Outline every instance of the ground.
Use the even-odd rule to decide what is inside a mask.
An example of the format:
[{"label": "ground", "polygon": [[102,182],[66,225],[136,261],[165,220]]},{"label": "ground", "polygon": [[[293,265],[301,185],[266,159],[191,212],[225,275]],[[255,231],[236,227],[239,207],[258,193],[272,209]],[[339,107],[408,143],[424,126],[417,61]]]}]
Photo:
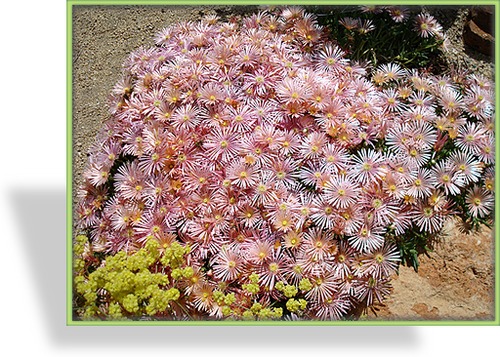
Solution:
[{"label": "ground", "polygon": [[485,228],[479,232],[470,234],[462,233],[450,223],[450,231],[448,235],[443,236],[432,252],[427,255],[420,255],[420,265],[417,274],[412,267],[400,266],[399,275],[394,276],[392,293],[378,311],[370,311],[367,319],[399,320],[494,320],[494,256],[493,252],[494,238],[492,230]]},{"label": "ground", "polygon": [[[107,97],[113,86],[121,78],[121,65],[131,51],[141,46],[151,46],[158,30],[174,22],[182,20],[198,20],[203,14],[216,13],[224,16],[253,9],[253,7],[237,7],[219,6],[197,7],[176,6],[172,7],[150,6],[75,6],[73,18],[73,170],[73,194],[79,185],[86,160],[86,154],[103,122],[107,117]],[[417,274],[412,268],[401,266],[398,275],[394,276],[392,293],[378,311],[370,311],[366,318],[381,320],[494,320],[494,240],[492,230],[484,228],[481,232],[468,235],[460,232],[454,225],[449,224],[449,233],[436,246],[434,251],[420,257],[420,267]],[[466,68],[490,77],[494,76],[492,60],[465,48],[462,41],[462,31],[469,9],[461,7],[430,8],[442,23],[450,40],[450,45],[444,56],[445,63],[456,68]]]}]

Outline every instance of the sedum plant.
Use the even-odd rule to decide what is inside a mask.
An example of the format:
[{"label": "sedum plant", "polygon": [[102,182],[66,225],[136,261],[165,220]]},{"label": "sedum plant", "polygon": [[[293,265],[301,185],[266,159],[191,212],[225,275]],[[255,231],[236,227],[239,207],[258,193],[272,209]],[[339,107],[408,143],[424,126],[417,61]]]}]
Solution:
[{"label": "sedum plant", "polygon": [[92,148],[76,208],[79,234],[75,242],[74,310],[77,319],[223,319],[246,320],[279,319],[333,320],[355,318],[358,312],[383,301],[390,292],[390,280],[401,262],[415,265],[414,255],[417,245],[425,247],[431,236],[440,233],[447,217],[458,217],[471,226],[487,223],[492,220],[494,165],[493,84],[480,76],[453,72],[434,76],[424,69],[409,70],[394,62],[373,66],[349,60],[341,46],[328,36],[314,15],[296,7],[261,12],[238,21],[222,22],[212,15],[197,23],[185,22],[164,29],[157,34],[155,47],[135,50],[125,63],[123,76],[110,96],[111,112]]}]

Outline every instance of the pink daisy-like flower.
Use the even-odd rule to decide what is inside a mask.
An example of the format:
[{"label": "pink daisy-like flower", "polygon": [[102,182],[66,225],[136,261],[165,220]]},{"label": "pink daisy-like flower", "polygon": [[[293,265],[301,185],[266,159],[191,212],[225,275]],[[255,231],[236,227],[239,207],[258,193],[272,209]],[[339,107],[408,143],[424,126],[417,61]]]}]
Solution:
[{"label": "pink daisy-like flower", "polygon": [[466,198],[466,205],[469,210],[470,214],[474,217],[484,217],[488,215],[492,211],[494,204],[494,198],[492,194],[479,186],[474,186],[474,188],[467,193]]},{"label": "pink daisy-like flower", "polygon": [[276,187],[276,183],[272,176],[268,174],[264,174],[266,175],[261,175],[260,180],[252,187],[254,192],[251,199],[252,203],[259,205],[269,205],[277,201],[278,198],[275,187]]},{"label": "pink daisy-like flower", "polygon": [[300,146],[300,140],[298,136],[292,131],[287,131],[282,134],[282,140],[280,143],[278,151],[282,154],[285,155],[289,155],[294,153],[298,151]]},{"label": "pink daisy-like flower", "polygon": [[358,32],[363,35],[374,30],[375,30],[376,26],[374,25],[372,20],[368,19],[364,19],[360,20],[359,26],[357,29]]},{"label": "pink daisy-like flower", "polygon": [[375,182],[382,179],[386,171],[382,166],[384,159],[379,153],[373,150],[369,149],[361,149],[358,154],[358,156],[353,156],[353,162],[354,164],[351,168],[348,175],[353,179],[364,185],[370,182]]},{"label": "pink daisy-like flower", "polygon": [[299,173],[299,177],[305,185],[313,187],[316,189],[321,189],[325,186],[329,179],[330,179],[331,175],[325,168],[321,168],[317,166],[311,166],[313,167],[303,166]]},{"label": "pink daisy-like flower", "polygon": [[142,125],[136,125],[136,126],[129,128],[124,134],[123,140],[124,144],[123,151],[124,154],[128,154],[136,156],[141,156],[145,150],[145,146],[144,139],[142,135],[143,128]]},{"label": "pink daisy-like flower", "polygon": [[300,282],[305,276],[305,271],[307,270],[305,267],[305,262],[301,259],[297,259],[294,255],[290,260],[283,270],[283,275],[286,281],[293,285],[298,286]]},{"label": "pink daisy-like flower", "polygon": [[198,100],[200,104],[209,106],[213,106],[223,101],[224,99],[224,94],[223,90],[219,84],[212,82],[210,82],[205,85],[199,90],[199,96]]},{"label": "pink daisy-like flower", "polygon": [[382,302],[386,296],[390,294],[390,288],[389,279],[377,279],[371,276],[369,276],[358,281],[355,287],[356,294],[356,298],[361,301],[364,301],[368,306],[373,304],[375,301]]},{"label": "pink daisy-like flower", "polygon": [[367,256],[362,260],[363,265],[363,269],[366,274],[372,275],[375,279],[387,278],[397,271],[400,260],[400,255],[396,245],[390,244],[384,244],[384,246],[374,251]]},{"label": "pink daisy-like flower", "polygon": [[393,171],[387,174],[385,179],[383,183],[383,188],[384,192],[390,197],[394,199],[401,199],[405,196],[406,192],[406,185],[403,179],[399,178]]},{"label": "pink daisy-like flower", "polygon": [[326,201],[321,195],[313,199],[311,210],[311,219],[319,228],[324,229],[330,229],[334,226],[337,219],[338,215],[337,211],[333,205]]},{"label": "pink daisy-like flower", "polygon": [[313,202],[313,195],[309,193],[305,192],[300,192],[299,197],[299,201],[297,205],[297,212],[298,212],[296,228],[301,230],[306,224],[307,226],[310,222],[311,209],[313,205],[312,200]]},{"label": "pink daisy-like flower", "polygon": [[426,13],[421,13],[416,16],[415,23],[415,27],[417,31],[421,37],[426,38],[434,36],[437,24],[437,22],[434,17]]},{"label": "pink daisy-like flower", "polygon": [[429,95],[425,90],[419,90],[417,91],[412,93],[410,97],[408,99],[410,103],[417,107],[421,107],[426,108],[433,107],[435,104],[435,100],[434,96]]},{"label": "pink daisy-like flower", "polygon": [[374,221],[381,225],[386,225],[396,219],[397,215],[400,210],[399,204],[388,195],[385,195],[380,189],[380,187],[369,187],[366,191],[359,199],[359,203],[361,207],[372,215]]},{"label": "pink daisy-like flower", "polygon": [[408,130],[410,137],[411,142],[415,145],[420,149],[429,149],[433,147],[436,142],[437,138],[436,131],[432,125],[427,122],[423,121],[419,121],[417,122],[413,122],[408,125]]},{"label": "pink daisy-like flower", "polygon": [[223,130],[214,130],[211,135],[207,136],[203,144],[206,153],[208,157],[213,161],[219,162],[220,159],[224,163],[228,163],[232,162],[234,158],[236,158],[240,150],[240,146],[235,133],[230,130],[221,129]]},{"label": "pink daisy-like flower", "polygon": [[357,18],[348,17],[344,17],[339,20],[339,23],[343,26],[348,30],[353,30],[358,28],[359,26],[359,19]]},{"label": "pink daisy-like flower", "polygon": [[365,222],[358,230],[348,237],[348,240],[352,247],[356,249],[358,252],[367,253],[379,248],[383,246],[384,242],[384,238],[385,228],[371,224]]},{"label": "pink daisy-like flower", "polygon": [[216,303],[214,299],[213,293],[216,287],[204,281],[197,285],[192,289],[191,298],[192,303],[195,308],[200,311],[210,312],[216,307]]},{"label": "pink daisy-like flower", "polygon": [[248,204],[244,204],[244,205],[238,208],[238,217],[244,225],[245,226],[249,228],[259,227],[262,223],[262,218],[260,213],[257,208],[252,206]]},{"label": "pink daisy-like flower", "polygon": [[274,216],[272,220],[273,222],[273,227],[279,232],[287,233],[295,228],[296,222],[295,216],[292,212],[288,211],[278,211]]},{"label": "pink daisy-like flower", "polygon": [[306,159],[315,158],[319,158],[326,143],[326,137],[323,133],[319,132],[314,132],[306,137],[302,144],[300,148],[302,154]]},{"label": "pink daisy-like flower", "polygon": [[384,76],[386,80],[390,81],[394,81],[398,80],[402,78],[406,75],[406,71],[399,65],[396,63],[388,63],[386,64],[382,64],[378,69]]},{"label": "pink daisy-like flower", "polygon": [[268,240],[257,239],[247,244],[245,244],[245,248],[244,255],[250,263],[258,265],[269,263],[273,257],[273,244]]},{"label": "pink daisy-like flower", "polygon": [[308,100],[309,96],[310,96],[311,88],[307,86],[301,81],[297,79],[293,79],[289,77],[285,77],[276,87],[276,93],[280,99],[284,103],[296,103],[300,104]]},{"label": "pink daisy-like flower", "polygon": [[331,44],[327,44],[322,50],[317,53],[316,63],[316,68],[322,71],[330,71],[334,73],[340,73],[346,70],[344,68],[348,61],[348,60],[344,58],[345,52],[339,47]]},{"label": "pink daisy-like flower", "polygon": [[445,89],[440,91],[440,97],[438,97],[438,101],[446,112],[455,112],[460,111],[464,108],[464,104],[462,96],[458,90],[449,89]]},{"label": "pink daisy-like flower", "polygon": [[301,245],[303,241],[303,234],[301,230],[289,230],[283,237],[283,244],[282,242],[283,247],[291,250],[295,250],[299,248]]},{"label": "pink daisy-like flower", "polygon": [[276,183],[279,187],[292,188],[296,185],[296,181],[298,177],[297,172],[298,167],[295,161],[289,158],[284,159],[286,160],[277,159],[273,160],[270,166],[270,173],[271,177]]},{"label": "pink daisy-like flower", "polygon": [[111,165],[104,165],[96,163],[91,163],[89,167],[84,171],[84,177],[89,180],[92,185],[96,186],[100,186],[105,184],[108,180],[110,173]]},{"label": "pink daisy-like flower", "polygon": [[296,6],[289,6],[282,10],[281,17],[288,21],[292,21],[302,17],[305,15],[305,11],[302,7]]},{"label": "pink daisy-like flower", "polygon": [[495,141],[494,137],[490,135],[487,135],[481,139],[476,150],[473,152],[477,156],[480,161],[486,164],[493,164],[495,161]]},{"label": "pink daisy-like flower", "polygon": [[495,179],[495,167],[489,167],[484,170],[483,178],[484,182],[484,187],[488,192],[493,193],[495,189],[495,183],[494,185]]},{"label": "pink daisy-like flower", "polygon": [[113,229],[121,231],[126,231],[126,230],[135,226],[141,221],[142,216],[142,212],[137,205],[131,204],[126,205],[119,205],[115,211],[114,209],[112,216],[111,215]]},{"label": "pink daisy-like flower", "polygon": [[403,22],[407,20],[409,15],[409,9],[405,7],[399,6],[391,6],[387,8],[386,9],[386,10],[391,18],[391,19],[397,23],[399,23]]},{"label": "pink daisy-like flower", "polygon": [[245,81],[241,89],[247,94],[252,95],[264,97],[272,88],[277,82],[279,78],[276,71],[267,71],[262,68],[249,73],[244,74]]},{"label": "pink daisy-like flower", "polygon": [[435,177],[436,183],[436,187],[442,188],[447,195],[456,195],[460,193],[460,188],[465,185],[465,180],[463,175],[459,171],[455,171],[447,162],[441,160],[433,169],[433,173]]},{"label": "pink daisy-like flower", "polygon": [[328,235],[321,230],[317,228],[311,228],[304,234],[303,239],[303,243],[301,247],[304,254],[310,259],[312,258],[315,261],[323,261],[333,253],[334,253],[336,249],[336,245]]},{"label": "pink daisy-like flower", "polygon": [[334,295],[338,292],[339,288],[338,283],[338,278],[337,274],[331,271],[327,271],[320,274],[311,279],[312,289],[306,293],[305,298],[311,301],[325,302],[334,297]]},{"label": "pink daisy-like flower", "polygon": [[184,187],[189,193],[195,192],[203,188],[207,188],[213,179],[211,170],[209,166],[197,162],[194,166],[192,170],[186,170],[184,177]]},{"label": "pink daisy-like flower", "polygon": [[405,105],[399,100],[399,95],[396,89],[392,88],[387,88],[389,89],[384,89],[380,95],[381,97],[381,106],[383,110],[386,110],[392,112],[400,112],[404,110],[405,109]]},{"label": "pink daisy-like flower", "polygon": [[258,179],[258,175],[254,167],[248,165],[240,161],[236,161],[228,168],[227,173],[227,178],[232,181],[233,184],[243,189],[245,189],[255,185]]},{"label": "pink daisy-like flower", "polygon": [[187,104],[176,109],[172,115],[171,121],[174,128],[181,130],[192,129],[199,125],[201,120],[200,113],[201,115],[201,109],[194,106],[190,104]]},{"label": "pink daisy-like flower", "polygon": [[356,251],[345,241],[343,240],[339,242],[337,251],[335,254],[335,263],[333,268],[342,280],[346,280],[348,276],[352,276],[352,270],[351,268],[354,262],[354,258],[357,254]]},{"label": "pink daisy-like flower", "polygon": [[407,164],[411,167],[422,167],[430,160],[431,156],[430,152],[431,148],[421,148],[422,144],[415,144],[409,145],[401,153],[405,155],[404,157]]},{"label": "pink daisy-like flower", "polygon": [[145,196],[146,202],[148,202],[152,205],[159,204],[165,201],[169,195],[170,181],[167,176],[161,177],[159,176],[155,176],[150,179],[146,181]]},{"label": "pink daisy-like flower", "polygon": [[328,144],[323,147],[321,161],[324,168],[333,173],[343,172],[347,169],[347,165],[349,158],[349,153],[343,148],[337,145],[333,144]]},{"label": "pink daisy-like flower", "polygon": [[115,186],[117,191],[124,197],[128,199],[135,199],[137,200],[142,198],[144,194],[144,190],[146,186],[144,179],[144,174],[140,168],[137,161],[131,163],[127,163],[119,168],[118,172],[115,176]]},{"label": "pink daisy-like flower", "polygon": [[414,207],[412,216],[416,226],[418,227],[421,232],[435,233],[441,230],[444,223],[444,219],[443,215],[435,210],[434,207],[424,202],[421,202]]},{"label": "pink daisy-like flower", "polygon": [[326,182],[324,191],[328,201],[336,208],[344,209],[353,204],[356,203],[359,197],[361,190],[352,180],[346,177],[338,176],[332,176],[329,181]]},{"label": "pink daisy-like flower", "polygon": [[353,234],[358,231],[363,223],[363,214],[358,208],[355,204],[344,209],[339,211],[339,218],[337,222],[339,230],[336,234],[348,235]]},{"label": "pink daisy-like flower", "polygon": [[407,190],[407,195],[411,196],[418,199],[430,196],[431,194],[431,188],[436,186],[436,181],[435,177],[429,169],[421,168],[416,171],[416,175],[412,179],[409,186]]},{"label": "pink daisy-like flower", "polygon": [[281,146],[282,138],[282,132],[276,129],[275,125],[263,125],[256,128],[255,129],[253,134],[255,139],[258,144],[264,147],[268,147],[269,149],[273,151],[277,149]]},{"label": "pink daisy-like flower", "polygon": [[485,129],[479,124],[469,122],[463,126],[459,127],[458,136],[456,140],[456,144],[459,148],[468,152],[473,153],[479,149],[481,140],[483,140],[486,134]]},{"label": "pink daisy-like flower", "polygon": [[317,303],[313,304],[312,309],[314,309],[316,317],[322,320],[340,320],[348,312],[352,305],[348,294],[339,288],[339,291],[329,298],[321,303]]},{"label": "pink daisy-like flower", "polygon": [[227,116],[229,119],[232,128],[234,132],[243,133],[252,130],[255,124],[256,119],[254,111],[252,108],[246,105],[241,105],[236,108],[229,107],[227,111]]},{"label": "pink daisy-like flower", "polygon": [[241,274],[244,269],[244,261],[238,251],[233,248],[223,247],[214,258],[212,264],[212,268],[215,276],[219,279],[226,282],[235,280]]},{"label": "pink daisy-like flower", "polygon": [[281,249],[273,250],[271,257],[265,262],[266,263],[261,264],[257,270],[257,274],[259,275],[259,281],[263,287],[267,290],[272,291],[275,285],[278,281],[282,281],[286,283],[284,276],[289,260],[286,255],[284,255]]}]

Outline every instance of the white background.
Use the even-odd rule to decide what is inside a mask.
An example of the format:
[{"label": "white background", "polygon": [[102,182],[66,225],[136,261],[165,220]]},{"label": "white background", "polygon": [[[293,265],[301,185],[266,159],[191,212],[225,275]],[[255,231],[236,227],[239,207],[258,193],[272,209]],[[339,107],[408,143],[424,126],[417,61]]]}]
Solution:
[{"label": "white background", "polygon": [[498,349],[499,327],[399,327],[395,326],[371,327],[81,327],[66,327],[65,249],[66,191],[66,1],[29,1],[4,2],[0,14],[0,129],[1,161],[0,166],[1,212],[0,219],[1,229],[0,315],[3,331],[0,338],[2,350],[12,356],[37,354],[45,356],[90,355],[97,356],[113,354],[128,355],[147,354],[151,352],[214,355],[260,355],[273,354],[293,356],[323,352],[328,354],[402,356],[466,356],[486,355]]}]

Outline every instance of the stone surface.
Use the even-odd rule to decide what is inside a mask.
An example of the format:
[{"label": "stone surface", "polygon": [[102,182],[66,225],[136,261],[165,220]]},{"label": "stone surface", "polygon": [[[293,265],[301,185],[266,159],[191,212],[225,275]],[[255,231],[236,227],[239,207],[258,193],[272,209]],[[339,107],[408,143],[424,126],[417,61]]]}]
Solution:
[{"label": "stone surface", "polygon": [[470,17],[475,23],[479,28],[488,34],[494,36],[494,6],[476,6],[471,9]]},{"label": "stone surface", "polygon": [[466,24],[464,28],[464,32],[463,36],[465,44],[471,48],[486,55],[493,56],[494,48],[494,37],[488,33],[484,31],[477,25],[475,21],[471,19]]}]

